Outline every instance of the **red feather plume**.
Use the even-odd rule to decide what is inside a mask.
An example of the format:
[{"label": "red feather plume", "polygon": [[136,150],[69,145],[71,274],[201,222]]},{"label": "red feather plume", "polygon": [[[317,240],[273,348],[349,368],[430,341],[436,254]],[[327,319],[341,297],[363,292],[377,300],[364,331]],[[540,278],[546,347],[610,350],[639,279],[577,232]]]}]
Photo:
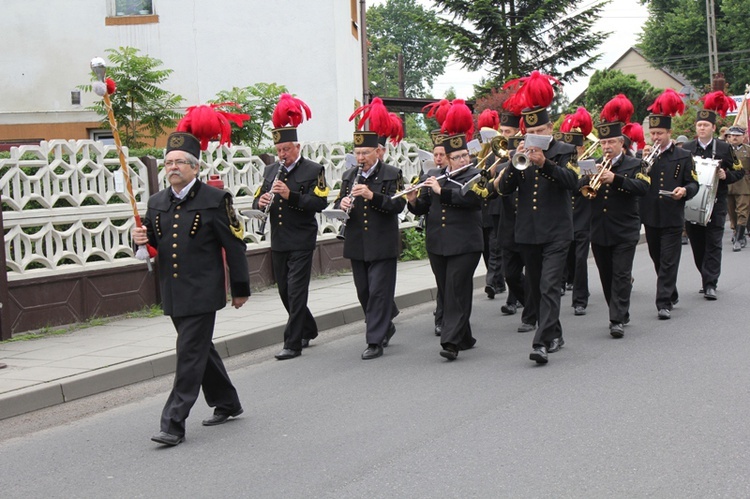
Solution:
[{"label": "red feather plume", "polygon": [[353,121],[357,115],[360,115],[360,120],[358,126],[359,130],[363,129],[366,121],[369,121],[369,130],[374,132],[381,136],[386,136],[390,135],[391,125],[391,120],[387,109],[383,103],[381,98],[375,97],[371,102],[356,109],[349,118],[349,121]]},{"label": "red feather plume", "polygon": [[681,115],[684,111],[685,105],[682,99],[684,94],[679,93],[672,89],[668,88],[656,98],[652,105],[647,108],[650,111],[655,114],[671,116]]},{"label": "red feather plume", "polygon": [[441,127],[441,131],[450,135],[460,134],[465,133],[468,141],[472,138],[474,130],[474,125],[473,116],[471,111],[463,99],[454,99]]},{"label": "red feather plume", "polygon": [[529,106],[526,107],[533,107],[537,106],[546,108],[551,104],[554,98],[554,92],[553,83],[561,85],[560,81],[553,77],[535,70],[528,76],[507,82],[502,88],[511,88],[520,84],[520,88],[517,93],[521,93],[523,98]]},{"label": "red feather plume", "polygon": [[177,131],[191,133],[199,139],[201,144],[201,150],[206,150],[209,141],[219,136],[220,144],[226,144],[231,145],[231,126],[230,122],[234,122],[237,126],[241,127],[244,121],[250,119],[250,115],[246,114],[232,113],[227,112],[219,108],[226,106],[241,107],[235,103],[229,102],[215,104],[194,106],[187,108],[186,114],[180,121],[177,126]]},{"label": "red feather plume", "polygon": [[640,150],[644,148],[646,144],[645,139],[643,128],[639,123],[629,123],[622,127],[622,131],[623,135],[627,136],[633,143],[637,144],[637,149]]},{"label": "red feather plume", "polygon": [[105,81],[107,92],[110,96],[116,92],[116,83],[112,78],[106,77]]},{"label": "red feather plume", "polygon": [[397,114],[393,113],[389,113],[390,123],[391,121],[391,127],[390,132],[388,136],[391,142],[394,146],[398,144],[404,137],[404,131],[403,124],[401,118]]},{"label": "red feather plume", "polygon": [[728,111],[733,111],[737,109],[737,105],[735,101],[720,90],[718,90],[707,94],[700,99],[700,100],[704,102],[704,109],[710,110],[714,111],[722,117],[725,118]]},{"label": "red feather plume", "polygon": [[563,132],[580,131],[584,136],[588,136],[593,129],[593,122],[590,113],[583,107],[578,107],[575,113],[567,115],[560,127],[560,131]]},{"label": "red feather plume", "polygon": [[433,116],[438,123],[441,127],[452,104],[447,99],[443,99],[438,102],[435,102],[427,105],[422,108],[422,112],[427,112],[427,118],[433,118]]},{"label": "red feather plume", "polygon": [[502,105],[505,110],[515,115],[515,116],[519,116],[522,114],[522,110],[531,106],[525,99],[523,93],[517,92],[508,97],[503,103]]},{"label": "red feather plume", "polygon": [[477,124],[479,128],[491,128],[497,130],[499,126],[500,122],[499,116],[497,111],[490,109],[486,109],[479,115]]},{"label": "red feather plume", "polygon": [[312,115],[310,108],[305,102],[287,93],[282,93],[272,115],[272,122],[275,128],[288,127],[296,127],[304,121],[311,119]]},{"label": "red feather plume", "polygon": [[602,119],[607,122],[621,122],[625,124],[629,123],[632,116],[635,110],[631,101],[623,94],[618,94],[604,105],[600,115]]}]

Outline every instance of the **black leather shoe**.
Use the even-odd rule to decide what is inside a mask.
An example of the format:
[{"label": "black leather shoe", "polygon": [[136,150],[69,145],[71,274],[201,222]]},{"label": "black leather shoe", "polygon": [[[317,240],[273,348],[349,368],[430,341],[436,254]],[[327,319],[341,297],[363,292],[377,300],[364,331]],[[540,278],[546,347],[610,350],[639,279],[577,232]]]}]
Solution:
[{"label": "black leather shoe", "polygon": [[442,332],[442,325],[435,324],[434,332],[435,336],[441,336]]},{"label": "black leather shoe", "polygon": [[712,300],[712,301],[717,299],[716,291],[717,290],[713,287],[706,286],[705,288],[704,297],[708,300]]},{"label": "black leather shoe", "polygon": [[555,338],[551,341],[547,350],[548,353],[553,353],[557,352],[563,347],[565,343],[563,339],[564,338],[559,337]]},{"label": "black leather shoe", "polygon": [[517,308],[515,304],[507,304],[507,303],[501,306],[501,312],[505,315],[513,315],[517,312]]},{"label": "black leather shoe", "polygon": [[202,421],[202,426],[213,426],[222,424],[226,422],[230,417],[234,418],[242,414],[244,411],[241,407],[239,409],[233,412],[228,414],[216,413],[211,417]]},{"label": "black leather shoe", "polygon": [[523,333],[532,331],[536,329],[536,326],[531,324],[522,323],[518,328],[517,330],[519,333]]},{"label": "black leather shoe", "polygon": [[301,355],[301,351],[293,350],[284,348],[278,354],[274,355],[277,360],[284,360],[291,359],[297,357]]},{"label": "black leather shoe", "polygon": [[624,335],[624,329],[623,324],[619,323],[610,323],[609,330],[610,328],[610,335],[614,338],[622,338]]},{"label": "black leather shoe", "polygon": [[658,316],[659,320],[668,320],[671,318],[671,314],[669,310],[665,308],[658,310]]},{"label": "black leather shoe", "polygon": [[582,306],[576,306],[574,309],[574,315],[579,316],[587,315],[586,314],[586,308]]},{"label": "black leather shoe", "polygon": [[444,357],[445,358],[449,361],[453,361],[457,359],[458,355],[458,350],[450,348],[445,348],[440,352],[440,356]]},{"label": "black leather shoe", "polygon": [[535,346],[529,357],[531,361],[532,360],[539,364],[546,364],[548,361],[547,349],[543,346]]},{"label": "black leather shoe", "polygon": [[396,328],[394,324],[392,323],[391,323],[387,332],[387,334],[385,338],[382,342],[382,347],[387,347],[389,344],[390,340],[396,332]]},{"label": "black leather shoe", "polygon": [[172,446],[177,446],[185,440],[184,436],[180,436],[174,435],[164,432],[159,432],[158,434],[151,437],[152,441],[165,445]]},{"label": "black leather shoe", "polygon": [[496,293],[499,294],[505,293],[507,290],[507,288],[505,284],[503,283],[500,287],[496,288],[495,289]]},{"label": "black leather shoe", "polygon": [[565,287],[567,289],[565,290],[572,291],[573,289],[573,283],[567,283]]},{"label": "black leather shoe", "polygon": [[370,344],[361,355],[362,360],[368,360],[377,358],[383,355],[383,349],[381,345],[374,344]]},{"label": "black leather shoe", "polygon": [[487,295],[489,299],[494,299],[496,294],[495,290],[492,286],[488,285],[486,285],[485,288],[485,292]]},{"label": "black leather shoe", "polygon": [[566,293],[566,288],[564,284],[561,288],[561,296],[564,296]]},{"label": "black leather shoe", "polygon": [[301,344],[301,346],[303,349],[309,347],[310,343],[310,340],[308,339],[302,339]]},{"label": "black leather shoe", "polygon": [[689,242],[688,237],[686,235],[682,235],[684,236],[681,236],[681,244],[683,245],[687,245]]}]

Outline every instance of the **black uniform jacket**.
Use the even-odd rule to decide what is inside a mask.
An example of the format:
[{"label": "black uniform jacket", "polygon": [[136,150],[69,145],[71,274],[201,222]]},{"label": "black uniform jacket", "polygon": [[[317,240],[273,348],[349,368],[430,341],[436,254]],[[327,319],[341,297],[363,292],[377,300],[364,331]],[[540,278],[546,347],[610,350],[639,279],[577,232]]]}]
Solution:
[{"label": "black uniform jacket", "polygon": [[[441,194],[437,194],[430,188],[422,188],[414,205],[408,204],[408,210],[417,215],[426,215],[426,248],[428,252],[438,255],[449,256],[483,251],[483,236],[481,211],[482,197],[474,190],[468,191],[465,195],[461,193],[461,186],[479,173],[476,168],[470,167],[447,179],[440,180]],[[423,178],[445,174],[445,169],[430,169]]]},{"label": "black uniform jacket", "polygon": [[588,199],[586,199],[578,189],[571,192],[571,205],[573,217],[574,232],[589,232],[591,223],[591,204]]},{"label": "black uniform jacket", "polygon": [[[500,246],[517,252],[518,247],[515,241],[515,227],[518,203],[517,191],[507,195],[497,195],[502,205],[498,228],[498,237]],[[513,168],[509,161],[499,164],[496,172],[498,176],[503,172],[505,168]]]},{"label": "black uniform jacket", "polygon": [[[688,150],[678,147],[673,142],[657,159],[648,172],[651,180],[649,190],[645,196],[639,200],[641,220],[644,225],[657,228],[675,227],[684,225],[685,201],[694,197],[698,190],[698,183],[692,155]],[[659,190],[672,191],[677,187],[684,187],[687,192],[686,196],[679,200],[674,200],[669,196],[659,195]]]},{"label": "black uniform jacket", "polygon": [[[290,173],[285,176],[283,172],[281,178],[290,190],[289,198],[285,201],[278,193],[271,204],[268,221],[271,228],[271,250],[276,251],[315,250],[318,228],[316,213],[322,211],[328,205],[327,197],[329,189],[326,185],[324,167],[308,159],[301,157]],[[277,162],[266,167],[263,175],[264,179],[260,189],[255,195],[253,205],[257,210],[260,196],[270,191],[281,165]]]},{"label": "black uniform jacket", "polygon": [[[590,200],[583,198],[591,207],[591,224],[590,239],[593,244],[608,246],[624,243],[636,243],[640,237],[640,221],[638,197],[643,196],[648,192],[650,179],[643,171],[641,160],[622,154],[616,161],[611,169],[615,176],[612,183],[601,186],[596,197]],[[580,180],[580,186],[589,184],[589,178],[585,177]]]},{"label": "black uniform jacket", "polygon": [[[733,148],[727,142],[717,139],[713,139],[705,150],[696,140],[685,143],[682,147],[687,150],[695,157],[714,159],[721,160],[720,167],[726,172],[726,179],[719,181],[716,193],[716,202],[713,209],[719,213],[726,213],[727,209],[727,202],[728,186],[744,178],[744,172],[741,162],[737,157]],[[715,156],[713,151],[714,141],[716,145]]]},{"label": "black uniform jacket", "polygon": [[549,148],[545,153],[546,160],[543,166],[539,167],[530,163],[528,168],[521,172],[511,165],[502,173],[498,188],[501,194],[506,195],[518,190],[517,214],[515,228],[515,241],[520,244],[543,244],[555,241],[573,241],[573,224],[571,204],[571,191],[578,188],[579,169],[575,164],[576,155],[575,146],[553,140]]},{"label": "black uniform jacket", "polygon": [[176,199],[170,188],[160,191],[149,198],[147,212],[144,220],[150,244],[157,248],[162,302],[164,314],[174,317],[197,315],[215,311],[224,307],[227,301],[225,282],[224,260],[221,249],[225,250],[232,296],[237,297],[250,296],[249,276],[245,243],[242,239],[242,230],[232,206],[232,194],[197,181],[183,200]]},{"label": "black uniform jacket", "polygon": [[[348,259],[372,261],[398,257],[400,236],[398,215],[403,211],[406,200],[402,197],[391,199],[392,195],[404,188],[402,170],[379,161],[370,168],[374,169],[366,179],[360,178],[359,183],[367,185],[373,193],[373,200],[367,200],[360,196],[355,197],[349,212],[349,218],[346,223],[346,229],[343,256]],[[343,173],[339,195],[333,207],[339,208],[342,199],[348,196],[355,181],[359,168],[353,167]]]}]

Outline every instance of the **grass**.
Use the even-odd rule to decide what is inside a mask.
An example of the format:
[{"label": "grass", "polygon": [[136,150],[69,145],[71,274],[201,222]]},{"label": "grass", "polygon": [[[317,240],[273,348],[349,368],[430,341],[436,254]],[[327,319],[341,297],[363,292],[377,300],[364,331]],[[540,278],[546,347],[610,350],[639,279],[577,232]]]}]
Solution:
[{"label": "grass", "polygon": [[162,315],[162,310],[160,306],[156,305],[152,305],[137,311],[131,312],[120,316],[104,317],[93,317],[83,322],[64,326],[46,326],[34,331],[21,333],[7,340],[0,342],[0,344],[21,341],[28,341],[64,335],[80,330],[103,325],[125,318],[154,318]]}]

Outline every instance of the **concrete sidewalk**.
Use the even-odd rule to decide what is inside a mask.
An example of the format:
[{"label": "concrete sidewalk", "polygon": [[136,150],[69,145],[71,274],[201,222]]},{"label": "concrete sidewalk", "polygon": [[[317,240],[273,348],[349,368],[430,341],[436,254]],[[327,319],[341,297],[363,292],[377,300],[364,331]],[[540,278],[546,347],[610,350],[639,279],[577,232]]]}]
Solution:
[{"label": "concrete sidewalk", "polygon": [[[84,397],[173,372],[175,365],[175,331],[169,317],[112,320],[107,324],[74,331],[63,335],[0,344],[0,364],[7,363],[7,368],[0,370],[0,419],[6,418]],[[227,357],[282,342],[287,316],[275,287],[254,293],[246,305],[237,310],[228,306],[218,312],[213,342],[221,355]],[[310,285],[309,307],[316,319],[320,331],[362,320],[363,314],[357,299],[351,273],[343,275],[313,279]],[[434,277],[426,260],[399,263],[395,302],[401,309],[434,300],[436,292]],[[485,266],[480,262],[475,273],[475,286],[484,286]]]}]

